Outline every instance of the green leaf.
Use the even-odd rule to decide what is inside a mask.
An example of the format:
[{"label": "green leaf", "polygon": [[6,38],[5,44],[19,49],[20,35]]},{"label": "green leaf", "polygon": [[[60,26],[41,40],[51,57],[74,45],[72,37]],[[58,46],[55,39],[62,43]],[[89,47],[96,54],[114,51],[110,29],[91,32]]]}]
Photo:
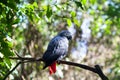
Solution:
[{"label": "green leaf", "polygon": [[[8,48],[8,45],[5,40],[1,42],[1,47],[6,48]],[[5,39],[6,39],[6,38],[5,37]]]},{"label": "green leaf", "polygon": [[72,16],[73,17],[77,16],[76,15],[75,11],[71,11],[71,13],[70,13]]},{"label": "green leaf", "polygon": [[32,5],[34,6],[32,7],[38,8],[38,6],[36,2],[35,1]]},{"label": "green leaf", "polygon": [[69,27],[73,24],[72,23],[70,19],[67,19],[67,23]]},{"label": "green leaf", "polygon": [[90,1],[93,5],[96,1],[97,0],[90,0]]},{"label": "green leaf", "polygon": [[5,56],[3,61],[9,70],[11,67],[11,62],[9,58],[6,57]]},{"label": "green leaf", "polygon": [[9,49],[7,48],[3,48],[1,51],[2,54],[6,57],[12,56],[12,55]]},{"label": "green leaf", "polygon": [[2,41],[1,44],[2,49],[0,51],[5,57],[8,57],[13,55],[13,52],[9,49],[12,48],[13,44],[10,42],[7,43],[7,41]]},{"label": "green leaf", "polygon": [[48,4],[47,9],[47,13],[46,14],[47,18],[50,18],[52,14],[52,10],[50,6]]},{"label": "green leaf", "polygon": [[16,24],[20,22],[20,18],[19,20],[18,18],[14,20],[13,23],[14,24]]},{"label": "green leaf", "polygon": [[42,19],[43,13],[43,12],[39,12],[38,14],[40,18],[41,17]]},{"label": "green leaf", "polygon": [[80,27],[80,24],[78,20],[74,18],[73,20],[75,24],[79,27]]},{"label": "green leaf", "polygon": [[111,34],[110,26],[107,26],[105,29],[105,34],[109,35],[110,34]]},{"label": "green leaf", "polygon": [[81,2],[77,1],[75,1],[75,4],[83,10],[84,10],[84,9]]},{"label": "green leaf", "polygon": [[81,0],[81,2],[85,5],[87,1],[85,0]]},{"label": "green leaf", "polygon": [[7,40],[8,47],[11,48],[13,47],[13,43],[8,41]]}]

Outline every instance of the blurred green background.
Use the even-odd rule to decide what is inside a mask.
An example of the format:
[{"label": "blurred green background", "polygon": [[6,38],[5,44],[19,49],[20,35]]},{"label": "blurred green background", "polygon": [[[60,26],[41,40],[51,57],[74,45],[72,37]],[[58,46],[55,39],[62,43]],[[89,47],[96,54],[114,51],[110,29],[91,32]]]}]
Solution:
[{"label": "blurred green background", "polygon": [[[18,52],[19,55],[26,57],[32,57],[34,58],[41,57],[46,49],[49,42],[56,34],[62,30],[68,29],[72,34],[73,38],[70,44],[69,51],[69,55],[64,59],[66,60],[84,64],[91,66],[98,64],[100,65],[103,71],[108,77],[111,80],[120,80],[120,1],[118,0],[0,0],[0,80],[2,80],[6,73],[13,68],[18,61],[9,59],[9,56],[15,56],[15,52]],[[78,68],[61,64],[57,66],[57,71],[54,75],[50,76],[47,69],[46,70],[42,70],[42,68],[43,64],[39,62],[33,62],[35,63],[30,63],[22,64],[13,72],[8,76],[7,80],[59,80],[100,80],[100,78],[97,74]]]}]

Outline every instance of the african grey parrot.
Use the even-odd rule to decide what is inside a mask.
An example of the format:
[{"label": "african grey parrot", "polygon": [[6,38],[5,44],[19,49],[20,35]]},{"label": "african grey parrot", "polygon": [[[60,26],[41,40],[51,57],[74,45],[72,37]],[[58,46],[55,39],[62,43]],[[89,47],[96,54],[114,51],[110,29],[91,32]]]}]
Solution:
[{"label": "african grey parrot", "polygon": [[49,70],[50,74],[51,74],[56,72],[56,61],[59,61],[60,60],[67,55],[68,50],[69,40],[73,39],[72,38],[71,34],[68,30],[64,30],[62,31],[56,36],[51,40],[47,48],[47,49],[43,55],[43,57],[42,58],[45,64],[46,65],[42,68],[44,69],[49,66]]}]

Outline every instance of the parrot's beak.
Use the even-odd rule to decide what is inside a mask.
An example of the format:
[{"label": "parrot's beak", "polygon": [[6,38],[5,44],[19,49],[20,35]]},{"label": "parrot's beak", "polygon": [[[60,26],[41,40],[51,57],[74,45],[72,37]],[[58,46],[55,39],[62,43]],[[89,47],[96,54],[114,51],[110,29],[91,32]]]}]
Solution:
[{"label": "parrot's beak", "polygon": [[71,40],[72,38],[72,36],[70,36],[69,35],[68,40]]}]

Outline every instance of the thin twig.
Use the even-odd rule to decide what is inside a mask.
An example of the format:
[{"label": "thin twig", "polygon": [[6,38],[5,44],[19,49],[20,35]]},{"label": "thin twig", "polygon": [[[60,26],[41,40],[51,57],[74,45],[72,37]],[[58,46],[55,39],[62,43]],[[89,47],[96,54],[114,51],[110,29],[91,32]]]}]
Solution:
[{"label": "thin twig", "polygon": [[17,68],[21,63],[21,61],[17,63],[15,67],[13,67],[13,69],[8,72],[3,79],[4,80]]},{"label": "thin twig", "polygon": [[8,57],[11,59],[19,60],[26,61],[24,60],[35,61],[42,61],[42,59],[40,58],[36,58],[24,57],[18,58],[20,57]]},{"label": "thin twig", "polygon": [[22,56],[20,56],[17,52],[16,50],[15,53],[18,57],[18,58],[22,58]]}]

